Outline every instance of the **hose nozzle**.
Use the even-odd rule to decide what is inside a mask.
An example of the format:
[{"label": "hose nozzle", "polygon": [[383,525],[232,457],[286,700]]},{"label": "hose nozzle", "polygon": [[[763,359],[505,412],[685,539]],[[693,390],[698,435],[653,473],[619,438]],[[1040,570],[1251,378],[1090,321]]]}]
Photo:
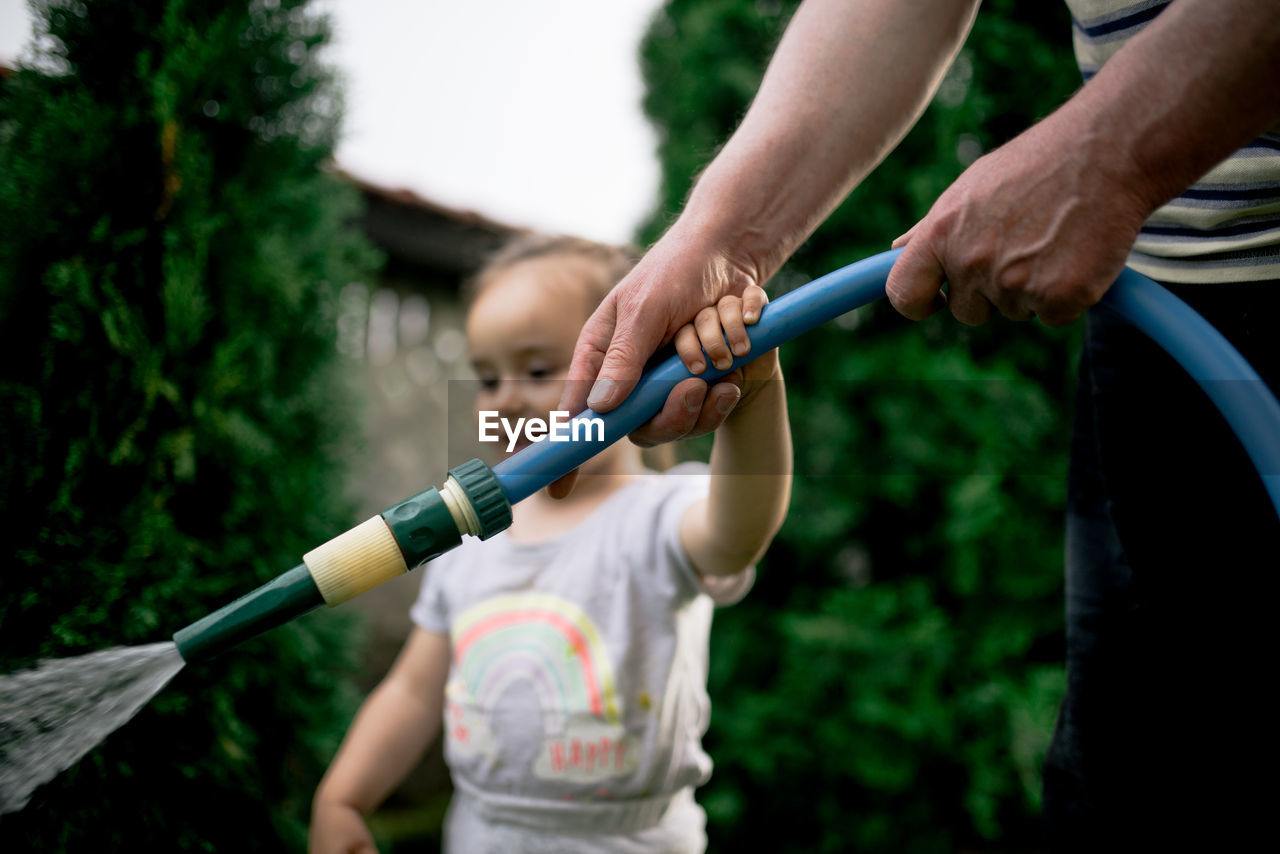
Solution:
[{"label": "hose nozzle", "polygon": [[302,564],[175,633],[173,638],[186,661],[213,655],[323,605],[335,606],[390,580],[460,544],[463,533],[486,539],[511,525],[511,505],[492,470],[478,459],[453,468],[441,489],[433,487],[395,505],[305,554]]}]

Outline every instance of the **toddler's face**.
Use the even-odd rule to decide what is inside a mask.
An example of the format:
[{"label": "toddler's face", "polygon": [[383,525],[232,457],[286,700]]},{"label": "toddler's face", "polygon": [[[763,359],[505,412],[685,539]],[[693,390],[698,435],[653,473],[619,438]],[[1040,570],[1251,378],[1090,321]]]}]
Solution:
[{"label": "toddler's face", "polygon": [[[468,314],[466,329],[472,365],[480,383],[476,402],[477,410],[496,410],[513,424],[518,418],[546,418],[557,406],[579,331],[589,315],[584,287],[578,278],[578,259],[550,257],[528,260],[502,272],[482,290]],[[529,444],[522,440],[515,452]]]}]

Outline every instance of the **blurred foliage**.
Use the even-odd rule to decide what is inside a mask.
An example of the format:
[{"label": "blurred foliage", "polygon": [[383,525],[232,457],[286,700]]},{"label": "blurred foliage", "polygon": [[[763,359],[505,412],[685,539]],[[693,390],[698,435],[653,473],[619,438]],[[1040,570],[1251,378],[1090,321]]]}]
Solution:
[{"label": "blurred foliage", "polygon": [[[790,517],[747,601],[718,615],[712,657],[713,722],[706,742],[717,769],[699,797],[708,809],[712,849],[812,852],[994,850],[1040,845],[1039,772],[1062,691],[1062,518],[1076,332],[996,320],[980,328],[963,327],[946,314],[912,325],[882,303],[861,310],[783,347],[797,454],[797,475]],[[1080,82],[1070,54],[1070,23],[1062,4],[988,0],[955,65],[917,127],[799,251],[769,287],[775,297],[809,279],[888,248],[970,162],[1053,110]],[[642,49],[647,112],[659,130],[663,180],[660,206],[641,236],[651,242],[678,212],[694,178],[740,121],[796,3],[773,0],[670,0],[654,19]]]},{"label": "blurred foliage", "polygon": [[[300,0],[206,3],[189,0],[46,0],[34,4],[40,48],[33,61],[0,86],[0,425],[7,449],[0,459],[0,501],[9,550],[0,602],[0,672],[108,646],[154,642],[299,562],[301,553],[352,523],[338,451],[352,418],[333,404],[338,376],[334,340],[334,289],[371,269],[376,257],[348,224],[359,200],[321,168],[332,152],[341,104],[334,81],[316,57],[328,37],[328,25]],[[327,613],[303,619],[184,672],[133,720],[78,764],[39,790],[26,810],[0,819],[5,851],[192,850],[211,851],[302,850],[312,791],[355,706],[339,676],[352,664],[352,625]]]}]

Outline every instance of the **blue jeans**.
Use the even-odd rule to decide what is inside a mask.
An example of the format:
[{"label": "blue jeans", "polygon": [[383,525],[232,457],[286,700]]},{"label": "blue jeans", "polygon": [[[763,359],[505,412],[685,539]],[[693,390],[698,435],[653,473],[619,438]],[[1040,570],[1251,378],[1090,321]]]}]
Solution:
[{"label": "blue jeans", "polygon": [[[1254,468],[1215,407],[1174,361],[1122,318],[1099,307],[1087,316],[1072,444],[1066,539],[1067,690],[1044,770],[1044,808],[1055,843],[1069,852],[1138,843],[1140,850],[1206,840],[1218,851],[1226,841],[1273,828],[1276,715],[1268,703],[1276,671],[1277,575],[1280,571],[1280,523]],[[1280,285],[1280,281],[1226,286],[1169,286],[1233,342],[1275,392],[1280,384]]]}]

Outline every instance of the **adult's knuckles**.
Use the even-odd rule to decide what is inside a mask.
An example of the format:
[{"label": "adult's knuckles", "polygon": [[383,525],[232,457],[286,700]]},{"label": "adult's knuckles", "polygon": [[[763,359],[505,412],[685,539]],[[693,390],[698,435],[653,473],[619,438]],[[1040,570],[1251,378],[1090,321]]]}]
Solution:
[{"label": "adult's knuckles", "polygon": [[1022,294],[1030,290],[1033,284],[1033,264],[1024,258],[1011,261],[1007,261],[1000,266],[994,282],[996,292],[1014,301],[1020,300]]}]

